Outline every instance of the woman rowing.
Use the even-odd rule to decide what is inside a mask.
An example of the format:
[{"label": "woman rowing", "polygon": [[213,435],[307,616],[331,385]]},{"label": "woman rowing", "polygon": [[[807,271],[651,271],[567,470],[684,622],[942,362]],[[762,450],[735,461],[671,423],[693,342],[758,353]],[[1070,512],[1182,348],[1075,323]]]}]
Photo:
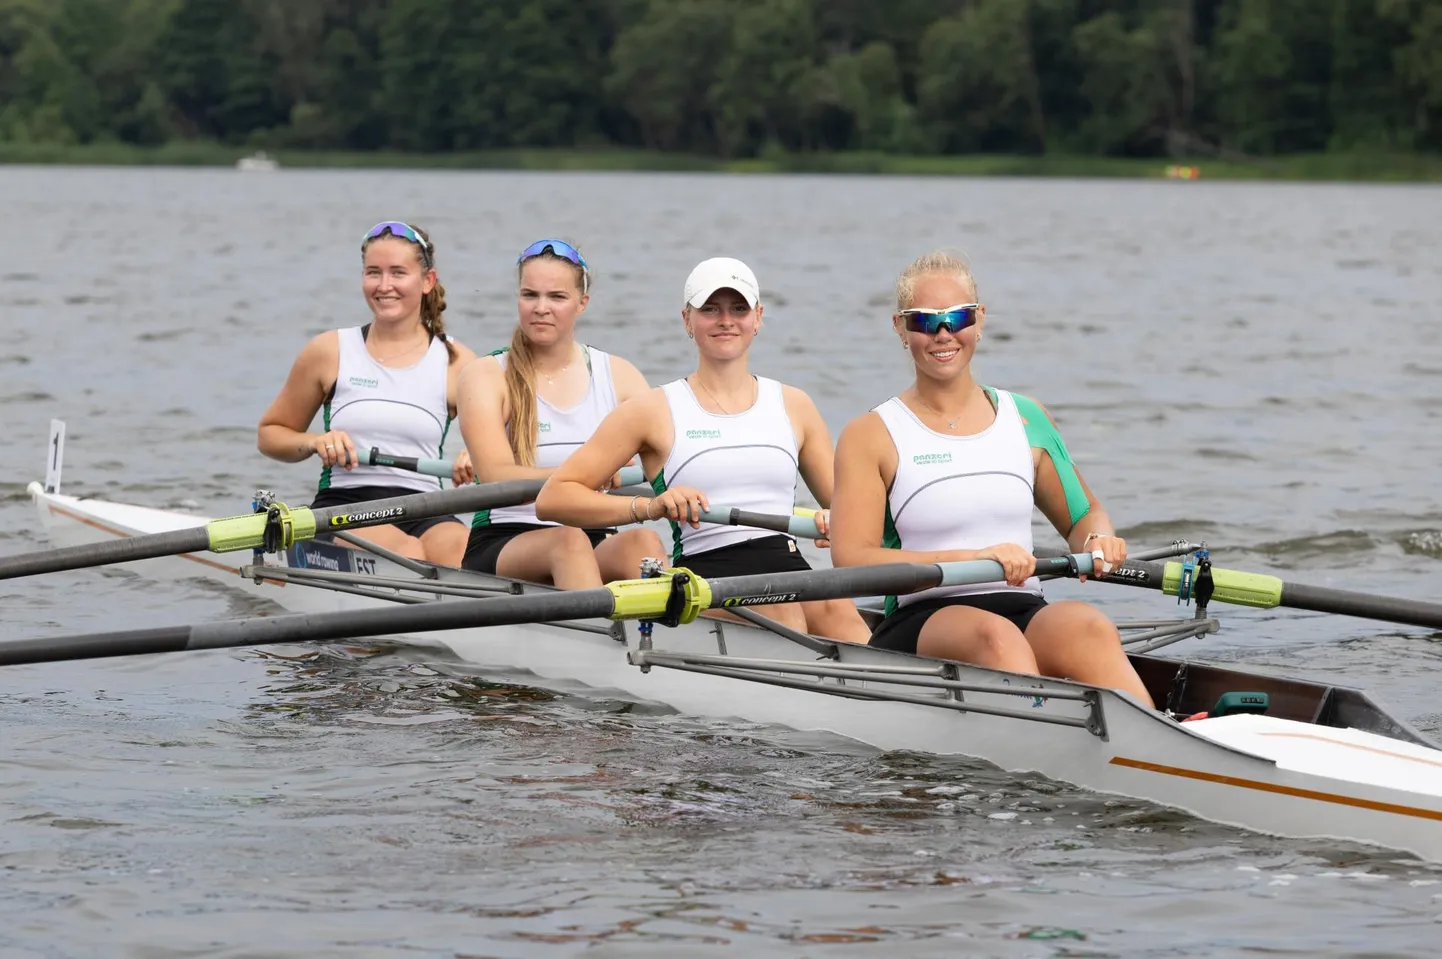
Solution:
[{"label": "woman rowing", "polygon": [[[314,337],[300,352],[282,389],[260,420],[257,446],[264,455],[289,463],[319,456],[323,466],[313,507],[337,506],[438,489],[439,479],[396,468],[363,466],[360,451],[378,448],[389,455],[439,458],[456,409],[459,372],[476,354],[444,333],[445,292],[435,270],[434,246],[423,229],[395,221],[385,221],[365,233],[362,245],[362,290],[373,319],[364,326],[327,331]],[[465,527],[456,516],[441,516],[366,528],[353,534],[405,556],[453,566],[460,562],[466,543]],[[458,485],[473,479],[468,456],[457,455],[453,480]],[[308,432],[317,412],[325,410],[320,433]]]},{"label": "woman rowing", "polygon": [[846,425],[838,444],[836,497],[833,510],[832,551],[837,566],[855,566],[897,562],[930,563],[992,558],[1005,568],[1005,583],[937,588],[887,599],[887,615],[870,640],[875,646],[1017,672],[1050,675],[1124,690],[1150,706],[1151,698],[1123,651],[1117,629],[1098,609],[1078,601],[1048,604],[1034,575],[1031,520],[1035,505],[1078,552],[1093,552],[1093,575],[1101,576],[1126,559],[1126,543],[1114,534],[1111,521],[1077,471],[1049,414],[1033,399],[976,384],[969,365],[984,332],[985,316],[969,266],[959,258],[939,251],[916,259],[898,277],[893,328],[914,367],[915,380],[908,389]]},{"label": "woman rowing", "polygon": [[[461,378],[459,399],[463,434],[480,482],[546,478],[573,450],[582,445],[615,405],[648,390],[646,379],[631,363],[575,341],[575,323],[589,303],[590,274],[586,261],[572,245],[553,238],[527,246],[518,259],[518,322],[508,348],[471,364]],[[617,533],[604,522],[591,529],[573,529],[538,517],[532,505],[476,512],[462,564],[469,569],[571,589],[598,586],[610,580],[638,577],[642,558],[664,555],[660,540],[652,530],[638,529]],[[595,485],[607,485],[614,479],[610,473]]]},{"label": "woman rowing", "polygon": [[[750,528],[699,523],[699,514],[714,502],[730,507],[789,516],[794,511],[797,469],[822,507],[831,503],[833,447],[825,424],[811,399],[800,390],[748,372],[748,349],[762,327],[763,310],[755,274],[740,260],[714,257],[699,264],[686,280],[681,314],[688,335],[697,342],[697,371],[619,407],[553,475],[537,500],[537,512],[545,518],[578,526],[617,525],[667,517],[673,530],[673,562],[706,577],[811,569],[791,536]],[[870,634],[850,600],[756,607],[758,611],[793,629],[864,644]],[[621,499],[596,493],[598,485],[638,454],[656,496]],[[818,528],[825,537],[827,521],[825,510],[818,514]]]}]

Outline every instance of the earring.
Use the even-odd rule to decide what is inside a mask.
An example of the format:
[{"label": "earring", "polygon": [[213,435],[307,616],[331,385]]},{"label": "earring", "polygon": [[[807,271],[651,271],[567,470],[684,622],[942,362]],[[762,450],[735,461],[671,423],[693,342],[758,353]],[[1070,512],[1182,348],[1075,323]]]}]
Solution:
[{"label": "earring", "polygon": [[694,339],[694,333],[688,330],[687,332],[688,338]]},{"label": "earring", "polygon": [[982,338],[982,334],[979,330],[976,336],[976,341],[979,342]]},{"label": "earring", "polygon": [[904,339],[900,341],[903,351],[909,351],[909,347],[906,341]]}]

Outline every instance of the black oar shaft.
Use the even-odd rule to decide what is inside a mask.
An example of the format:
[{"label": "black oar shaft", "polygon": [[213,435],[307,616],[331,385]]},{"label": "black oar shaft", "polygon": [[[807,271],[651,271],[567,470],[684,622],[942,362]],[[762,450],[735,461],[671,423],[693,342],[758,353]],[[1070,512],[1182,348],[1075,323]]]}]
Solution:
[{"label": "black oar shaft", "polygon": [[[114,540],[0,558],[0,579],[11,578],[206,551],[221,552],[259,547],[266,519],[263,513],[217,520],[189,529],[120,538]],[[309,513],[315,529],[311,534],[297,531],[295,539],[308,539],[317,534],[520,504],[534,500],[543,484],[541,480],[516,480],[414,494],[341,506],[291,511],[295,514]]]},{"label": "black oar shaft", "polygon": [[[712,607],[765,605],[794,602],[807,602],[863,595],[884,595],[905,594],[945,584],[943,567],[931,564],[895,563],[875,566],[832,568],[821,578],[813,571],[744,575],[710,580]],[[1037,558],[1036,574],[1075,574],[1070,556]]]},{"label": "black oar shaft", "polygon": [[403,632],[422,632],[608,617],[614,609],[614,595],[605,588],[559,592],[540,592],[518,596],[504,595],[489,599],[449,600],[427,604],[235,620],[176,627],[72,635],[55,639],[36,639],[0,644],[0,666],[77,659],[303,642],[316,642],[388,635]]},{"label": "black oar shaft", "polygon": [[822,583],[809,571],[745,575],[711,580],[712,605],[716,607],[766,605],[781,603],[815,601],[869,594],[878,595],[904,594],[939,585],[941,570],[935,565],[899,564],[833,569]]},{"label": "black oar shaft", "polygon": [[1442,604],[1418,600],[1371,595],[1344,590],[1289,583],[1283,583],[1280,606],[1372,619],[1402,624],[1442,629]]},{"label": "black oar shaft", "polygon": [[210,545],[209,532],[205,526],[138,537],[128,537],[92,544],[62,548],[0,558],[0,580],[95,566],[114,564],[208,550]]},{"label": "black oar shaft", "polygon": [[[1236,603],[1240,600],[1228,587],[1233,580],[1264,579],[1280,585],[1266,602],[1244,601],[1240,604],[1265,608],[1280,607],[1313,611],[1437,629],[1442,629],[1442,603],[1362,593],[1339,589],[1279,581],[1272,578],[1215,568],[1211,571],[1221,585],[1215,596],[1216,601]],[[1129,560],[1102,581],[1162,590],[1170,594],[1176,594],[1175,584],[1167,585],[1166,563]]]}]

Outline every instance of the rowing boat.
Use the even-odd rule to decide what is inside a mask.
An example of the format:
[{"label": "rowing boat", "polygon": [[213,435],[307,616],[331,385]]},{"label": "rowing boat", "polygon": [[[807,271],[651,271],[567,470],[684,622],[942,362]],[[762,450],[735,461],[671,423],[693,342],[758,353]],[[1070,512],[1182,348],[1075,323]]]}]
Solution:
[{"label": "rowing boat", "polygon": [[[408,642],[443,645],[475,665],[529,669],[541,682],[575,682],[702,716],[739,719],[833,733],[878,747],[976,757],[1017,773],[1033,773],[1105,793],[1145,799],[1238,827],[1285,836],[1331,838],[1375,844],[1442,862],[1442,752],[1359,690],[1134,653],[1132,660],[1162,712],[1146,708],[1122,693],[1063,680],[1026,676],[825,640],[747,623],[701,619],[683,627],[657,627],[649,638],[636,623],[587,621],[439,632],[403,637]],[[289,611],[315,613],[542,591],[548,587],[417,562],[332,541],[312,540],[273,554],[194,553],[124,564],[151,579],[203,576],[271,600]],[[211,517],[64,495],[54,483],[28,486],[42,523],[55,545],[77,545],[203,526]],[[1181,635],[1215,630],[1215,620],[1198,618]],[[1202,711],[1208,718],[1176,721]]]}]

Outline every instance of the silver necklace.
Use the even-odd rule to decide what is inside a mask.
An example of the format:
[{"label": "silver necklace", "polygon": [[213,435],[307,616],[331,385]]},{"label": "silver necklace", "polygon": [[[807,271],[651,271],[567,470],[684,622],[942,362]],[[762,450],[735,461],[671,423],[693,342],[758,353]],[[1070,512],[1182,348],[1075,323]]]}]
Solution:
[{"label": "silver necklace", "polygon": [[916,394],[918,401],[928,410],[943,420],[947,420],[947,426],[948,430],[955,430],[963,411],[958,413],[954,418],[948,419],[946,415],[934,407],[922,397],[918,390]]},{"label": "silver necklace", "polygon": [[[415,350],[423,344],[418,343],[414,343],[403,351],[395,354],[383,357],[375,357],[376,362],[382,364],[407,355]],[[428,337],[427,346],[429,341]]]},{"label": "silver necklace", "polygon": [[696,382],[718,406],[723,414],[728,415],[733,415],[729,411],[709,388],[702,382],[698,376]]}]

